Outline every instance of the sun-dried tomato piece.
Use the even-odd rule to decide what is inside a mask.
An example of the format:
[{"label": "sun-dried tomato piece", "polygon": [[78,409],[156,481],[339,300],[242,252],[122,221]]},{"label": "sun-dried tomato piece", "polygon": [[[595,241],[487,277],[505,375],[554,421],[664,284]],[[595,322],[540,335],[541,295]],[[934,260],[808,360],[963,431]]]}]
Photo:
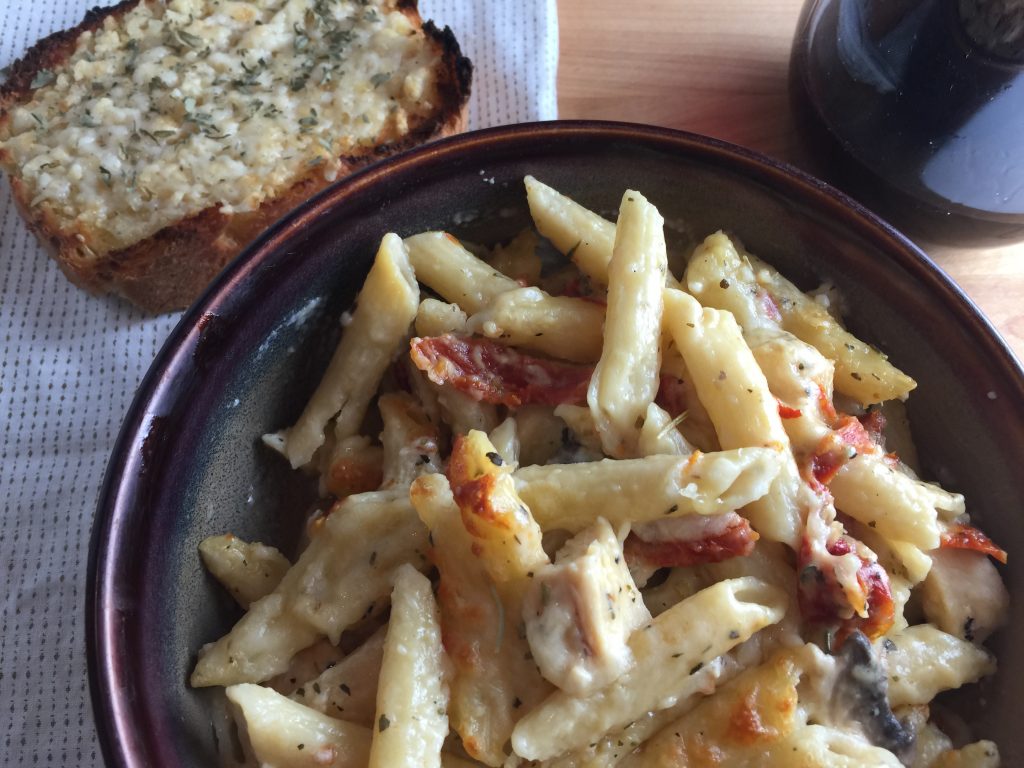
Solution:
[{"label": "sun-dried tomato piece", "polygon": [[737,514],[725,528],[697,538],[688,538],[645,540],[634,532],[629,535],[624,544],[624,553],[628,561],[656,567],[670,567],[689,566],[720,562],[734,557],[750,555],[759,537],[746,520]]},{"label": "sun-dried tomato piece", "polygon": [[532,356],[484,338],[446,334],[438,337],[415,338],[410,342],[412,360],[434,383],[451,386],[481,401],[513,407],[529,404],[553,405],[566,404],[583,404],[594,368]]},{"label": "sun-dried tomato piece", "polygon": [[884,432],[887,422],[886,418],[881,411],[876,409],[869,412],[857,418],[864,428],[869,438],[873,444],[879,447],[883,446],[884,442]]},{"label": "sun-dried tomato piece", "polygon": [[801,409],[794,408],[785,404],[776,398],[778,405],[778,410],[779,414],[782,419],[792,419],[799,418],[803,415]]},{"label": "sun-dried tomato piece", "polygon": [[999,547],[982,531],[968,524],[954,523],[941,533],[940,542],[940,548],[967,549],[977,551],[991,556],[1004,565],[1007,561],[1007,552]]},{"label": "sun-dried tomato piece", "polygon": [[853,610],[842,586],[836,577],[833,563],[828,556],[838,557],[856,552],[855,542],[846,536],[838,537],[826,545],[827,556],[816,555],[809,539],[805,536],[798,557],[798,604],[803,618],[808,623],[827,627],[832,630],[836,649],[854,630],[860,630],[871,639],[881,636],[894,624],[895,608],[888,576],[881,564],[857,555],[862,563],[856,574],[857,583],[863,593],[866,616],[861,616]]},{"label": "sun-dried tomato piece", "polygon": [[859,420],[852,416],[844,416],[838,419],[833,432],[825,436],[807,459],[803,468],[804,479],[816,490],[823,490],[845,464],[857,454],[877,452],[879,448],[872,438],[871,434]]},{"label": "sun-dried tomato piece", "polygon": [[827,424],[833,424],[838,417],[835,407],[824,386],[817,383],[818,397],[818,404],[821,415]]}]

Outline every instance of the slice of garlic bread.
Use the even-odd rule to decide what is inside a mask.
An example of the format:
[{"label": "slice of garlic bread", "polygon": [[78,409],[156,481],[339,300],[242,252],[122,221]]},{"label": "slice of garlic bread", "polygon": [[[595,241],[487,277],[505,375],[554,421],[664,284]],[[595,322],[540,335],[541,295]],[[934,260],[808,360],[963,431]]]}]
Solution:
[{"label": "slice of garlic bread", "polygon": [[278,217],[340,177],[367,163],[462,128],[472,69],[450,30],[422,22],[411,0],[132,0],[90,12],[78,27],[41,40],[14,67],[0,94],[0,166],[8,174],[20,212],[72,281],[94,293],[116,293],[151,311],[167,311],[188,305],[228,261]]}]

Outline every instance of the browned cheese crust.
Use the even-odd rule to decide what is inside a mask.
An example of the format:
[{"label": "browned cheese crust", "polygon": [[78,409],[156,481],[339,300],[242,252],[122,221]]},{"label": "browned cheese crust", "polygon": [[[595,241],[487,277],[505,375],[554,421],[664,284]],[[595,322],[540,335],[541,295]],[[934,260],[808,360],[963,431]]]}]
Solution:
[{"label": "browned cheese crust", "polygon": [[[223,267],[276,220],[332,183],[312,170],[279,195],[266,201],[254,212],[224,214],[216,205],[168,226],[126,248],[99,254],[90,249],[87,235],[65,232],[45,206],[31,208],[29,191],[13,171],[10,153],[0,148],[0,165],[8,169],[15,205],[32,230],[72,283],[95,294],[116,293],[149,312],[160,313],[184,308],[196,299]],[[437,73],[440,106],[427,120],[411,125],[408,134],[397,141],[381,143],[355,155],[342,156],[338,178],[387,157],[435,139],[461,132],[465,127],[465,113],[471,85],[472,67],[449,28],[439,29],[431,22],[422,23],[415,0],[401,0],[397,7],[426,34],[427,41],[441,50],[441,71]],[[122,16],[142,0],[128,0],[109,7],[91,9],[78,26],[43,38],[11,66],[8,80],[0,89],[0,135],[6,131],[12,108],[31,99],[33,79],[40,70],[58,68],[71,56],[81,33],[99,29],[107,18]]]}]

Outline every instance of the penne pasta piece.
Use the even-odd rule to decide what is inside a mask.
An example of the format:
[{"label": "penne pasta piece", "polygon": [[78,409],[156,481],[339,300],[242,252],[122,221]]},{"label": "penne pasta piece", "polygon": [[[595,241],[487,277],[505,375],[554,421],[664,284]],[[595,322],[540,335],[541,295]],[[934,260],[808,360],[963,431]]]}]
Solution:
[{"label": "penne pasta piece", "polygon": [[715,660],[694,674],[693,691],[666,709],[649,712],[623,728],[611,730],[599,740],[583,748],[567,752],[554,758],[538,763],[543,768],[615,768],[630,760],[629,755],[663,728],[692,709],[712,691],[740,671],[739,665],[725,656]]},{"label": "penne pasta piece", "polygon": [[441,575],[437,594],[446,649],[453,664],[449,713],[451,727],[460,737],[469,755],[491,766],[501,766],[506,759],[505,746],[518,718],[547,694],[552,687],[540,676],[530,657],[529,648],[517,625],[522,609],[522,602],[507,591],[500,593],[474,549],[475,540],[467,530],[444,475],[423,475],[412,484],[411,497],[418,513],[430,531],[432,560]]},{"label": "penne pasta piece", "polygon": [[204,565],[235,599],[244,608],[273,591],[292,564],[275,548],[257,542],[248,543],[230,534],[207,537],[198,546]]},{"label": "penne pasta piece", "polygon": [[670,289],[665,291],[665,312],[666,324],[692,378],[694,387],[714,426],[722,447],[726,449],[754,446],[765,446],[780,449],[785,458],[769,492],[764,498],[747,506],[744,511],[759,534],[771,540],[785,542],[796,549],[807,511],[818,499],[806,497],[805,488],[790,450],[790,442],[779,414],[777,401],[771,393],[764,375],[743,338],[738,325],[730,313],[702,307],[694,298],[680,291]]},{"label": "penne pasta piece", "polygon": [[425,472],[436,472],[441,470],[440,439],[437,429],[415,398],[405,393],[387,393],[377,399],[383,423],[383,429],[381,435],[383,468],[381,489],[406,489],[416,477]]},{"label": "penne pasta piece", "polygon": [[318,768],[325,765],[334,768],[366,768],[372,732],[366,727],[332,718],[295,702],[268,688],[252,684],[237,684],[226,688],[227,699],[233,704],[242,742],[248,748],[258,765]]},{"label": "penne pasta piece", "polygon": [[[605,308],[602,304],[586,299],[564,296],[551,296],[535,286],[509,290],[495,298],[489,305],[469,319],[467,326],[469,332],[476,333],[508,345],[574,362],[589,363],[597,361],[601,354]],[[440,335],[434,333],[419,335]]]},{"label": "penne pasta piece", "polygon": [[531,176],[526,176],[524,180],[531,214],[540,234],[552,242],[557,249],[571,258],[584,274],[604,285],[608,283],[607,271],[612,255],[616,226]]},{"label": "penne pasta piece", "polygon": [[[329,717],[283,696],[268,688],[252,684],[240,684],[227,687],[226,695],[234,707],[242,741],[259,765],[283,768],[365,768],[368,762],[372,737],[371,730],[363,726]],[[452,755],[444,754],[441,763],[444,768],[472,768],[473,763]]]},{"label": "penne pasta piece", "polygon": [[745,333],[745,338],[758,365],[764,374],[771,394],[775,397],[782,424],[789,438],[794,455],[806,463],[832,433],[837,417],[832,401],[834,365],[812,346],[801,341],[791,334],[777,329],[759,329]]},{"label": "penne pasta piece", "polygon": [[696,689],[695,675],[702,667],[765,627],[777,622],[783,617],[788,600],[784,592],[752,577],[721,582],[700,592],[657,617],[650,625],[633,633],[628,644],[636,663],[610,686],[586,696],[578,697],[557,690],[517,723],[511,736],[514,752],[527,759],[537,760],[550,759],[568,750],[581,748],[593,742],[610,729],[627,725],[649,711],[666,708]]},{"label": "penne pasta piece", "polygon": [[900,541],[889,541],[875,529],[852,519],[845,522],[848,531],[878,555],[879,562],[890,576],[904,580],[909,588],[915,586],[926,578],[932,566],[932,558],[915,545]]},{"label": "penne pasta piece", "polygon": [[687,265],[684,280],[687,290],[705,306],[730,311],[745,334],[758,329],[778,330],[781,326],[781,316],[765,291],[759,288],[755,272],[749,260],[745,259],[727,235],[720,231],[708,236],[696,247]]},{"label": "penne pasta piece", "polygon": [[377,698],[377,708],[368,768],[440,768],[442,747],[448,732],[448,663],[442,644],[439,614],[429,580],[410,565],[403,565],[396,571],[390,619],[385,640]]},{"label": "penne pasta piece", "polygon": [[473,548],[493,581],[499,586],[526,579],[528,575],[549,562],[541,543],[541,529],[534,520],[527,506],[517,494],[512,474],[512,465],[501,456],[484,433],[473,431],[455,441],[447,472],[452,494],[461,512],[463,523],[473,539]]},{"label": "penne pasta piece", "polygon": [[338,441],[356,434],[385,370],[407,334],[418,307],[419,291],[409,260],[408,250],[397,235],[389,234],[383,238],[374,263],[358,296],[356,308],[320,383],[295,425],[281,433],[264,437],[264,442],[282,452],[294,468],[308,464],[316,451],[324,442],[326,426],[330,419],[335,418],[334,434]]},{"label": "penne pasta piece", "polygon": [[835,386],[838,391],[865,406],[891,399],[904,399],[917,385],[913,379],[892,365],[884,354],[845,330],[823,305],[801,291],[773,268],[756,258],[748,255],[758,276],[758,280],[779,307],[785,329],[815,347],[836,364]]},{"label": "penne pasta piece", "polygon": [[665,292],[666,323],[691,375],[697,394],[708,412],[723,448],[770,445],[789,448],[789,440],[778,413],[777,403],[732,314],[709,308],[704,308],[692,297],[679,291],[670,290]]},{"label": "penne pasta piece", "polygon": [[774,325],[782,328],[815,347],[836,364],[835,389],[865,406],[891,399],[904,399],[917,383],[893,366],[882,353],[850,334],[828,311],[825,306],[801,291],[772,267],[748,253],[740,254],[727,236],[719,232],[709,237],[697,249],[687,269],[686,280],[689,291],[704,304],[732,311],[745,330]]},{"label": "penne pasta piece", "polygon": [[320,492],[323,496],[332,495],[338,498],[343,498],[349,495],[373,491],[380,488],[383,480],[383,452],[380,445],[374,444],[368,437],[361,435],[354,435],[338,440],[332,439],[326,443],[320,454],[321,460]]},{"label": "penne pasta piece", "polygon": [[445,299],[470,314],[479,312],[503,292],[519,288],[519,284],[472,254],[453,236],[445,232],[425,232],[405,239],[409,257],[417,279]]},{"label": "penne pasta piece", "polygon": [[988,652],[972,643],[944,632],[928,623],[909,627],[880,641],[880,649],[888,679],[888,696],[892,708],[910,704],[928,704],[940,691],[958,688],[995,672],[994,660]]},{"label": "penne pasta piece", "polygon": [[368,727],[372,726],[375,719],[376,701],[386,628],[382,627],[355,650],[314,678],[303,682],[290,696],[294,700],[329,716]]},{"label": "penne pasta piece", "polygon": [[488,260],[491,265],[500,272],[517,281],[529,285],[537,285],[540,279],[543,265],[537,250],[538,244],[537,232],[532,228],[525,228],[506,244],[495,246]]},{"label": "penne pasta piece", "polygon": [[[940,540],[936,502],[942,503],[938,490],[899,471],[874,457],[858,455],[845,463],[828,485],[838,510],[875,529],[888,540],[906,542],[926,551],[939,546]],[[956,502],[949,499],[950,505]]]},{"label": "penne pasta piece", "polygon": [[[426,567],[425,551],[427,532],[404,494],[380,492],[350,496],[333,509],[319,532],[272,593],[254,603],[226,636],[202,649],[190,681],[194,687],[263,681],[285,670],[294,655],[324,634],[336,645],[343,630],[361,618],[378,598],[388,595],[394,571],[404,563]],[[375,548],[368,552],[366,542],[375,542]]]},{"label": "penne pasta piece", "polygon": [[458,305],[449,303],[432,298],[426,298],[419,305],[415,320],[415,328],[418,336],[436,336],[448,333],[466,333],[468,316]]},{"label": "penne pasta piece", "polygon": [[327,638],[322,637],[306,648],[294,655],[283,672],[265,681],[265,685],[282,694],[297,700],[296,694],[306,682],[318,677],[323,671],[342,660],[346,655],[339,646],[331,644]]},{"label": "penne pasta piece", "polygon": [[779,451],[767,448],[748,448],[709,454],[695,453],[687,457],[662,455],[629,460],[606,460],[573,464],[522,467],[514,475],[516,489],[543,530],[560,529],[578,532],[603,516],[614,528],[628,522],[639,522],[686,515],[717,515],[742,507],[767,493],[784,459]]},{"label": "penne pasta piece", "polygon": [[661,356],[660,343],[664,285],[667,272],[667,257],[663,229],[664,220],[653,205],[637,192],[627,190],[622,199],[612,257],[608,269],[608,296],[602,353],[591,379],[587,399],[605,454],[618,458],[637,456],[640,429],[658,390]]}]

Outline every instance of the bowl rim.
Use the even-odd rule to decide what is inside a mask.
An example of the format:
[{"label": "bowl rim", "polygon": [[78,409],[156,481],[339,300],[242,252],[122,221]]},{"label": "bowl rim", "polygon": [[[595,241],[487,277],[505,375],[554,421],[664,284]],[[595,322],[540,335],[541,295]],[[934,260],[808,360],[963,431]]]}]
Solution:
[{"label": "bowl rim", "polygon": [[960,287],[917,246],[888,223],[839,190],[793,166],[757,152],[715,138],[675,129],[625,122],[585,120],[559,120],[488,128],[442,139],[380,161],[336,182],[274,223],[227,266],[180,319],[149,367],[125,416],[105,471],[92,527],[86,576],[86,654],[93,716],[104,761],[109,765],[140,767],[148,764],[146,737],[130,701],[123,696],[128,641],[119,627],[117,565],[132,517],[146,485],[145,458],[153,424],[176,398],[175,381],[196,367],[191,353],[201,338],[207,319],[242,301],[237,287],[313,220],[365,192],[382,179],[414,172],[423,164],[473,150],[520,143],[529,152],[529,145],[545,138],[562,139],[567,135],[620,142],[627,141],[718,162],[728,169],[763,182],[772,189],[783,189],[790,198],[841,222],[908,272],[983,349],[979,354],[998,365],[997,380],[1011,385],[1011,395],[1024,402],[1024,366],[988,319]]}]

